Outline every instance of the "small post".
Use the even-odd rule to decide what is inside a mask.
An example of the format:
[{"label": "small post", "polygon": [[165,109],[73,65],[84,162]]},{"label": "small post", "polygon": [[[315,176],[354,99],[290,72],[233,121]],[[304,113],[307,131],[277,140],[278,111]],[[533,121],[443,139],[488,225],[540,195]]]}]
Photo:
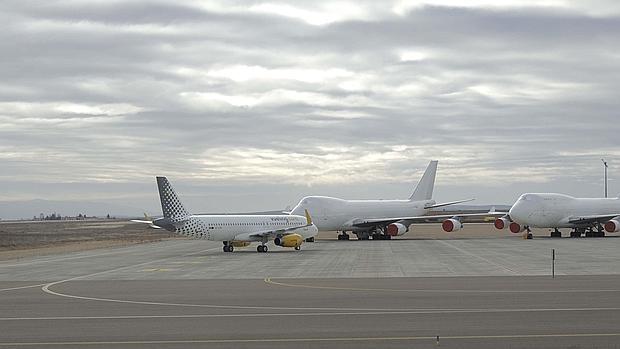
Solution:
[{"label": "small post", "polygon": [[607,172],[608,166],[607,162],[603,159],[600,160],[603,162],[604,168],[604,197],[607,198],[608,196],[607,176]]},{"label": "small post", "polygon": [[552,249],[552,278],[556,277],[555,276],[555,249]]},{"label": "small post", "polygon": [[439,346],[440,344],[440,338],[438,334],[436,337],[436,346]]}]

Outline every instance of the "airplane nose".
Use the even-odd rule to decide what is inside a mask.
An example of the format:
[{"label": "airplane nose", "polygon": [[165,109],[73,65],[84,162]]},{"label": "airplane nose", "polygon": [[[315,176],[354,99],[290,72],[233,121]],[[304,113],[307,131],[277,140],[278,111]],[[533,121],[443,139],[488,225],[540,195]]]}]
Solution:
[{"label": "airplane nose", "polygon": [[523,222],[526,220],[527,216],[522,202],[518,202],[513,205],[509,211],[509,215],[512,220],[518,223]]}]

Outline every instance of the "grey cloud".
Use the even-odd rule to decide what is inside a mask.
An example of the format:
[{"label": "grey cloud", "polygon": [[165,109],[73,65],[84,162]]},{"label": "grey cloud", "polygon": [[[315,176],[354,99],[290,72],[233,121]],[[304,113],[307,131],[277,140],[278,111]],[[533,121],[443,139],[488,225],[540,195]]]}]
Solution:
[{"label": "grey cloud", "polygon": [[[259,196],[274,190],[268,209],[294,203],[298,195],[315,193],[359,197],[406,192],[431,157],[441,160],[438,197],[450,200],[457,196],[477,196],[489,202],[508,203],[520,190],[549,188],[579,195],[598,194],[600,156],[609,157],[612,175],[620,158],[617,123],[619,67],[620,16],[597,17],[583,11],[583,2],[570,9],[513,8],[505,9],[426,7],[413,9],[403,16],[381,13],[369,20],[350,20],[317,27],[295,19],[240,10],[249,3],[235,2],[235,10],[218,12],[179,2],[48,2],[46,6],[22,1],[3,3],[0,18],[8,29],[0,33],[0,166],[0,185],[19,188],[5,192],[7,198],[59,197],[73,185],[88,199],[102,194],[111,201],[138,187],[131,200],[144,205],[153,188],[138,183],[149,183],[154,175],[168,174],[196,195],[194,204],[207,199],[209,191],[221,189],[217,200],[234,212],[240,200],[248,199],[242,209],[261,210]],[[398,54],[408,50],[428,53],[420,60],[400,61]],[[105,114],[112,104],[136,110],[118,115]],[[225,77],[239,65],[256,76]],[[62,190],[29,190],[29,182],[35,187],[63,183]],[[226,156],[238,156],[240,165],[226,163]],[[242,194],[255,185],[259,194]],[[205,203],[204,210],[222,211]]]}]

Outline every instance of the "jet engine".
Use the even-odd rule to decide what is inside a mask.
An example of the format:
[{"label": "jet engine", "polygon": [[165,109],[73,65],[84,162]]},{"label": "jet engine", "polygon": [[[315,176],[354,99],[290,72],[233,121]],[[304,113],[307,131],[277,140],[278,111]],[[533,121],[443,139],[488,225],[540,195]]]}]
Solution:
[{"label": "jet engine", "polygon": [[508,218],[502,217],[501,218],[497,218],[494,222],[494,225],[496,229],[501,230],[508,228],[510,224],[510,220]]},{"label": "jet engine", "polygon": [[241,241],[232,241],[230,244],[235,247],[245,247],[251,244],[249,243],[251,242]]},{"label": "jet engine", "polygon": [[274,243],[279,246],[284,247],[289,247],[294,248],[299,247],[303,243],[304,239],[301,235],[297,234],[288,234],[290,235],[285,235],[281,237],[278,237],[274,239]]},{"label": "jet engine", "polygon": [[386,231],[387,235],[394,236],[400,236],[404,234],[408,231],[408,228],[404,225],[400,223],[392,223],[387,226],[387,227]]},{"label": "jet engine", "polygon": [[509,228],[512,233],[521,233],[521,232],[525,231],[526,228],[517,223],[513,222],[511,224],[510,222]]},{"label": "jet engine", "polygon": [[618,232],[620,231],[620,223],[619,221],[614,219],[615,220],[610,220],[604,224],[606,225],[604,226],[606,231],[611,233]]},{"label": "jet engine", "polygon": [[463,225],[459,220],[451,218],[453,219],[447,219],[443,221],[442,226],[442,227],[445,232],[451,232],[461,230],[463,227]]}]

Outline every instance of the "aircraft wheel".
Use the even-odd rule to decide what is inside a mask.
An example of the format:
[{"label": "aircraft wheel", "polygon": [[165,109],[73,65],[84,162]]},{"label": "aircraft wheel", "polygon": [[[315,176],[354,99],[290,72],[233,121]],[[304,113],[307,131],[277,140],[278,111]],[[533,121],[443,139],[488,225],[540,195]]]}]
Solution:
[{"label": "aircraft wheel", "polygon": [[534,236],[530,233],[528,233],[526,238],[528,239],[532,239],[533,237]]},{"label": "aircraft wheel", "polygon": [[296,246],[295,249],[296,250],[298,251],[302,248],[300,246]]},{"label": "aircraft wheel", "polygon": [[338,236],[337,234],[337,239],[339,240],[343,240],[343,235],[339,234]]},{"label": "aircraft wheel", "polygon": [[268,250],[268,249],[267,245],[263,245],[263,252],[267,252]]},{"label": "aircraft wheel", "polygon": [[349,240],[350,238],[351,237],[347,234],[344,234],[343,239],[344,240]]},{"label": "aircraft wheel", "polygon": [[223,247],[223,251],[226,252],[228,252],[228,245],[224,245]]},{"label": "aircraft wheel", "polygon": [[315,238],[314,237],[310,237],[305,240],[307,242],[314,242],[315,240]]},{"label": "aircraft wheel", "polygon": [[263,252],[263,245],[258,245],[257,248],[257,252]]}]

